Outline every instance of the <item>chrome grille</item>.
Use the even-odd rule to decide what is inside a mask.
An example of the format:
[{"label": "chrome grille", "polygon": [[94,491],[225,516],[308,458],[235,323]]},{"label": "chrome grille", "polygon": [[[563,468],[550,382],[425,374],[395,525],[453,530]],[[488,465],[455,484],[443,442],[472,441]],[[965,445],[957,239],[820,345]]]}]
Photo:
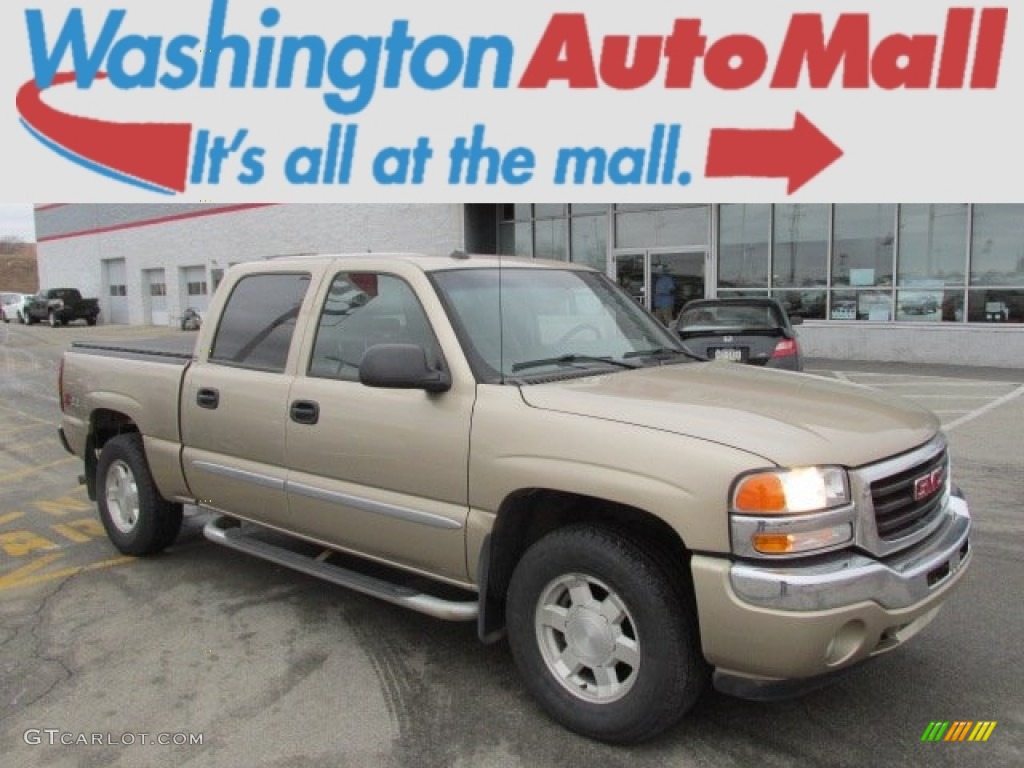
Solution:
[{"label": "chrome grille", "polygon": [[[945,449],[930,459],[902,472],[879,479],[871,483],[870,488],[878,537],[882,540],[889,541],[903,537],[930,519],[941,510],[948,478],[948,457]],[[935,470],[941,470],[941,478],[937,488],[922,498],[915,499],[915,490],[922,479],[931,476]]]}]

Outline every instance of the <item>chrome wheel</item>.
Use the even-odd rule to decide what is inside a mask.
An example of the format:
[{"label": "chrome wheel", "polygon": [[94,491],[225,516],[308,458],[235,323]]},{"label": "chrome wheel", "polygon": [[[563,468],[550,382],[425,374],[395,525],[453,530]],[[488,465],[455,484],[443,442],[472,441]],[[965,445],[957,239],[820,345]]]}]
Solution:
[{"label": "chrome wheel", "polygon": [[105,496],[110,518],[117,530],[123,533],[131,533],[138,523],[140,511],[138,488],[134,475],[128,464],[121,460],[116,460],[107,468],[106,481],[106,492]]},{"label": "chrome wheel", "polygon": [[641,663],[641,649],[635,622],[622,598],[599,580],[582,574],[566,574],[555,579],[543,590],[537,603],[534,622],[538,645],[544,661],[556,679],[568,692],[587,702],[605,704],[619,700],[628,693],[636,681]]}]

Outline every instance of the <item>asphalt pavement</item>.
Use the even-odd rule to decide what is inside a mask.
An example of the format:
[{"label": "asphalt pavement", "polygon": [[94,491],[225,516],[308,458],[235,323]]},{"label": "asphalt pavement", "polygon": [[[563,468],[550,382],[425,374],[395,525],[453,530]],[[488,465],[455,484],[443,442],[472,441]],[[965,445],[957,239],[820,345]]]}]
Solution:
[{"label": "asphalt pavement", "polygon": [[[200,534],[201,518],[190,516],[177,543],[160,557],[124,558],[109,544],[77,478],[82,467],[57,444],[56,364],[70,339],[174,337],[178,332],[148,328],[29,328],[0,325],[0,753],[3,766],[553,766],[876,766],[1024,765],[1024,510],[1024,371],[809,360],[809,374],[834,377],[904,395],[936,411],[949,433],[955,478],[965,491],[975,517],[974,566],[936,621],[906,646],[867,664],[833,686],[796,700],[758,705],[710,692],[680,726],[653,743],[629,749],[608,747],[574,736],[548,720],[525,693],[506,645],[480,646],[473,625],[447,624],[209,544]],[[922,742],[922,735],[933,721],[996,722],[986,742]]]}]

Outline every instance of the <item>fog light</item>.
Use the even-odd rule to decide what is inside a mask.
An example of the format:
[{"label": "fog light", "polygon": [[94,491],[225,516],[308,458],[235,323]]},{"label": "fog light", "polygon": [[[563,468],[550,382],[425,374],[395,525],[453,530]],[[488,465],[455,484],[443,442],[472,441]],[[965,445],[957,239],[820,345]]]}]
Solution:
[{"label": "fog light", "polygon": [[827,548],[845,543],[853,539],[852,524],[843,524],[823,529],[803,532],[789,533],[773,533],[765,532],[755,533],[751,539],[755,550],[763,554],[779,554],[800,553],[812,550]]},{"label": "fog light", "polygon": [[825,659],[826,664],[831,667],[841,664],[851,658],[863,648],[866,637],[866,626],[861,620],[852,620],[841,627],[831,640],[826,650]]}]

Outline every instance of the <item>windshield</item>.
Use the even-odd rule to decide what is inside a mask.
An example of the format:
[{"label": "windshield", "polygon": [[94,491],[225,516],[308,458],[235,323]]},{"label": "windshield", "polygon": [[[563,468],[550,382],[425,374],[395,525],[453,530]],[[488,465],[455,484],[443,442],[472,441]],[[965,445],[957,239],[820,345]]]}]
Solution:
[{"label": "windshield", "polygon": [[679,318],[678,327],[680,331],[694,331],[724,329],[774,329],[782,326],[782,320],[772,306],[761,304],[734,304],[724,305],[704,304],[685,309]]},{"label": "windshield", "polygon": [[544,375],[578,368],[589,372],[639,367],[646,357],[683,354],[675,337],[605,276],[594,272],[524,268],[494,269],[454,270],[434,273],[433,278],[468,348],[470,358],[482,379],[493,381],[535,375]]}]

